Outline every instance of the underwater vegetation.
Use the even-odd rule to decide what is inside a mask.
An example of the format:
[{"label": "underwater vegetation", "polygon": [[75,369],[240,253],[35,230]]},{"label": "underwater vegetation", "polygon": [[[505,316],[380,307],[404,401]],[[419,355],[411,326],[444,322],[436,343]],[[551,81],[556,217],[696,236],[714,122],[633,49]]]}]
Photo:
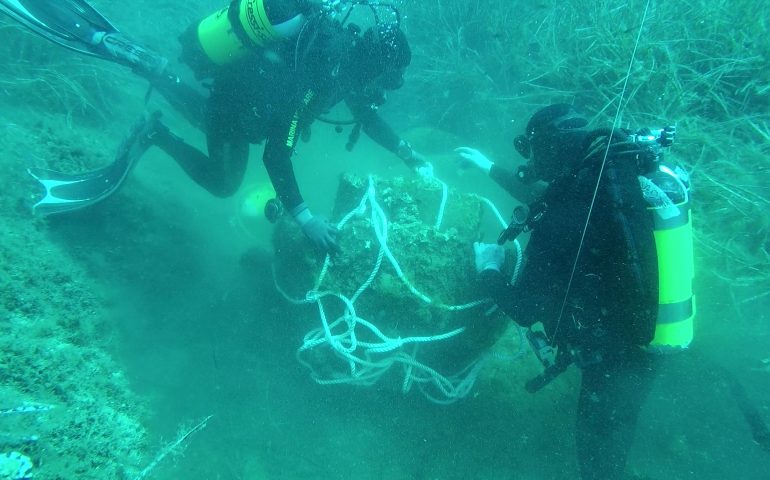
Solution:
[{"label": "underwater vegetation", "polygon": [[[558,101],[574,102],[588,112],[596,112],[595,125],[607,125],[620,107],[619,125],[632,128],[677,123],[679,138],[673,154],[688,166],[693,178],[698,252],[703,266],[730,280],[726,284],[755,285],[767,281],[770,273],[770,218],[767,214],[770,141],[770,74],[766,67],[770,54],[768,43],[757,40],[767,34],[770,8],[767,2],[690,0],[683,2],[650,2],[638,1],[621,4],[608,1],[525,2],[514,6],[502,0],[475,2],[430,0],[405,4],[418,67],[414,69],[411,84],[426,106],[424,113],[430,123],[454,132],[474,132],[502,158],[510,156],[510,146],[489,135],[502,127],[512,131],[506,138],[521,130],[523,120],[540,105]],[[623,105],[617,104],[624,91]]]}]

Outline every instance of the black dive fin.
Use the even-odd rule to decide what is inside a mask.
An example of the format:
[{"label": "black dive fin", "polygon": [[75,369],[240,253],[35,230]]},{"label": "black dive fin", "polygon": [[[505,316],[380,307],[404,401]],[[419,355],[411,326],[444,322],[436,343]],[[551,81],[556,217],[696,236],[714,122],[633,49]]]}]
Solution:
[{"label": "black dive fin", "polygon": [[178,82],[176,76],[164,72],[169,62],[166,58],[146,48],[119,32],[117,28],[85,0],[0,0],[0,12],[8,15],[44,38],[75,51],[128,66],[141,75],[150,78],[166,75]]},{"label": "black dive fin", "polygon": [[70,49],[86,54],[110,59],[99,46],[103,36],[109,34],[118,33],[117,28],[91,5],[84,0],[0,0],[0,12],[4,13],[45,38]]},{"label": "black dive fin", "polygon": [[152,144],[152,138],[159,128],[165,128],[159,122],[160,112],[155,112],[148,118],[143,118],[133,128],[128,138],[122,143],[114,160],[110,165],[93,171],[77,174],[69,174],[41,168],[29,168],[28,173],[41,183],[45,190],[45,196],[33,206],[34,213],[45,215],[63,213],[83,208],[98,202],[108,197],[120,187],[139,158]]}]

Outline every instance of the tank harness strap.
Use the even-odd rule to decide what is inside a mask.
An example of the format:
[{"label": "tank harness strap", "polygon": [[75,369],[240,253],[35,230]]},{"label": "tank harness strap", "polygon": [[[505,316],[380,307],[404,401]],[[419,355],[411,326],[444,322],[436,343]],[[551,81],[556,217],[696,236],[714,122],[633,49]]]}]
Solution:
[{"label": "tank harness strap", "polygon": [[245,47],[250,49],[253,48],[253,42],[243,26],[240,19],[240,4],[242,0],[233,0],[230,5],[227,12],[228,18],[233,32],[238,39]]},{"label": "tank harness strap", "polygon": [[690,318],[694,315],[693,297],[687,298],[689,299],[674,303],[662,303],[658,305],[658,309],[657,324],[666,324],[677,323]]}]

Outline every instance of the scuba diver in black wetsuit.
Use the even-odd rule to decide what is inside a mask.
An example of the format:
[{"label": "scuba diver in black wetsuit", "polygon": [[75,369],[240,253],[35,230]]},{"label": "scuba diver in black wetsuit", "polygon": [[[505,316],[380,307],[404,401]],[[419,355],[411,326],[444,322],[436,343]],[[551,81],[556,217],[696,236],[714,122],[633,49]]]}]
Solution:
[{"label": "scuba diver in black wetsuit", "polygon": [[[659,148],[671,144],[674,129],[664,129],[654,135],[638,135],[620,130],[587,130],[587,120],[570,105],[556,104],[536,112],[514,144],[529,163],[517,173],[502,170],[477,151],[464,147],[457,151],[467,161],[484,170],[505,189],[516,193],[519,180],[541,180],[549,183],[539,199],[517,213],[496,244],[474,244],[476,267],[481,280],[498,306],[527,331],[530,343],[545,367],[544,373],[527,383],[528,391],[537,391],[573,363],[582,371],[576,423],[576,442],[581,480],[621,480],[639,413],[653,381],[655,358],[649,351],[655,348],[686,348],[692,337],[693,302],[692,295],[692,260],[686,180],[662,163]],[[502,244],[524,231],[531,231],[519,280],[513,285],[501,272],[505,257]],[[664,227],[683,234],[677,260],[666,257],[668,246],[656,236]],[[672,261],[682,272],[683,285],[672,286],[665,270]],[[651,212],[665,196],[666,214],[667,226],[659,225]],[[667,310],[662,300],[675,289],[684,293],[681,302]]]},{"label": "scuba diver in black wetsuit", "polygon": [[311,122],[343,100],[353,113],[355,136],[360,130],[404,161],[411,168],[429,176],[432,166],[377,115],[377,109],[385,100],[385,92],[401,87],[404,73],[411,60],[410,47],[397,21],[380,23],[374,6],[366,2],[351,2],[371,6],[378,24],[363,32],[344,17],[341,21],[329,11],[331,2],[300,0],[236,1],[194,25],[182,35],[183,59],[194,69],[196,76],[214,79],[208,98],[180,82],[178,77],[166,71],[166,60],[122,36],[110,23],[84,1],[0,0],[0,9],[44,36],[70,48],[131,66],[136,72],[149,79],[154,89],[160,92],[194,125],[201,127],[207,136],[207,154],[194,148],[172,133],[155,114],[136,126],[111,168],[72,177],[38,169],[30,172],[47,188],[46,197],[36,206],[41,212],[56,213],[91,204],[113,193],[138,157],[153,144],[174,158],[192,179],[218,197],[232,196],[241,185],[247,164],[249,144],[265,142],[263,160],[282,206],[291,213],[313,244],[324,252],[336,251],[336,228],[307,209],[295,179],[291,158],[298,139],[306,133]]},{"label": "scuba diver in black wetsuit", "polygon": [[384,102],[386,91],[398,89],[403,84],[403,74],[411,59],[410,47],[402,31],[395,25],[379,25],[362,34],[354,27],[345,27],[327,17],[320,17],[313,26],[312,38],[299,38],[299,44],[284,42],[268,52],[271,57],[252,55],[219,69],[214,79],[205,120],[209,158],[166,131],[158,131],[152,141],[177,160],[190,177],[216,196],[231,196],[239,186],[246,168],[249,144],[265,142],[263,161],[280,201],[299,223],[308,237],[323,251],[332,251],[336,248],[334,228],[309,212],[296,182],[290,158],[297,142],[313,120],[341,101],[346,102],[360,128],[379,144],[396,154],[414,169],[427,166],[426,162],[378,116],[377,107]]}]

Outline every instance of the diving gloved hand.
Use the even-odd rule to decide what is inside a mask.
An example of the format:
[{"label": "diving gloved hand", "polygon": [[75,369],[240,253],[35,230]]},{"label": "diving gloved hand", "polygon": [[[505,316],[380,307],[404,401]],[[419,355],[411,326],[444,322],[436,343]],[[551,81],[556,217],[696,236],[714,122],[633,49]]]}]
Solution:
[{"label": "diving gloved hand", "polygon": [[294,218],[300,226],[306,237],[321,251],[328,254],[334,254],[339,252],[339,247],[336,240],[338,230],[335,226],[330,224],[325,219],[313,215],[303,203],[293,209],[292,213]]},{"label": "diving gloved hand", "polygon": [[493,162],[490,160],[482,153],[478,150],[468,147],[459,147],[454,150],[461,158],[461,167],[466,168],[471,166],[475,167],[488,174],[493,166]]},{"label": "diving gloved hand", "polygon": [[497,244],[491,244],[476,242],[474,242],[475,266],[477,274],[487,270],[500,271],[505,259],[505,251],[503,247]]},{"label": "diving gloved hand", "polygon": [[423,180],[428,181],[434,178],[434,168],[431,162],[425,161],[424,163],[416,168],[416,172]]},{"label": "diving gloved hand", "polygon": [[432,178],[434,173],[432,164],[427,160],[425,156],[414,150],[408,142],[401,140],[396,152],[397,156],[403,160],[407,166],[413,170],[426,180]]}]

